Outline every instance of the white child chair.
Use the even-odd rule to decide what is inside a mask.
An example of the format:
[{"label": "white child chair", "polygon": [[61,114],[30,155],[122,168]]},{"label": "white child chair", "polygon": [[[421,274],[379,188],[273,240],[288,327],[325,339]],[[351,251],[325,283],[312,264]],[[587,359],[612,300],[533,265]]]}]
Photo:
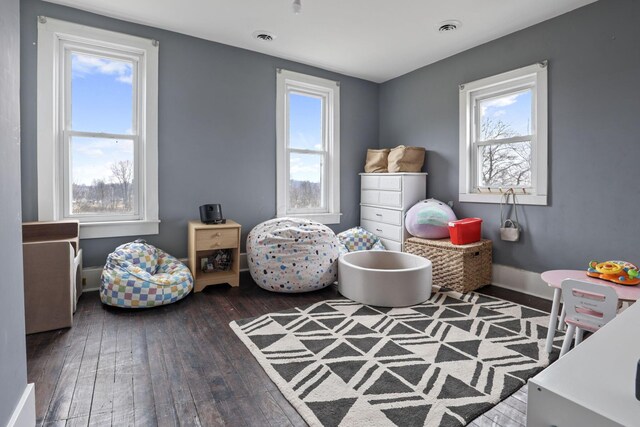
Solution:
[{"label": "white child chair", "polygon": [[595,332],[616,316],[618,304],[618,296],[614,289],[606,285],[587,282],[571,279],[566,279],[561,284],[565,310],[565,316],[564,320],[567,325],[567,330],[560,354],[561,357],[568,351],[575,332],[575,346],[581,343],[583,331]]}]

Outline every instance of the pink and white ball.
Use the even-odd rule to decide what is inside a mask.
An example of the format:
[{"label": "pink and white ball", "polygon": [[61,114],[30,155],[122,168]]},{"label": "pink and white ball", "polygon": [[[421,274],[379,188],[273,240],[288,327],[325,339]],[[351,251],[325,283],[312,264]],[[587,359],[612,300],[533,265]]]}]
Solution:
[{"label": "pink and white ball", "polygon": [[457,220],[456,216],[452,209],[445,203],[435,199],[427,199],[419,202],[409,209],[406,215],[405,224],[407,231],[414,236],[427,239],[440,239],[449,237],[448,222]]}]

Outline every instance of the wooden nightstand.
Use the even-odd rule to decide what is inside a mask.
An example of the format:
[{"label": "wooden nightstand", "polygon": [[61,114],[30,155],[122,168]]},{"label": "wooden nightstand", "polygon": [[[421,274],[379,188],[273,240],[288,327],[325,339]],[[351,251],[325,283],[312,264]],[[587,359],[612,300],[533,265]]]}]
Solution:
[{"label": "wooden nightstand", "polygon": [[[208,225],[198,221],[190,221],[188,225],[188,252],[189,266],[195,282],[194,292],[200,292],[207,286],[215,284],[227,283],[233,286],[239,286],[239,268],[241,225],[228,219],[225,224]],[[215,252],[222,249],[231,249],[231,268],[227,271],[203,272],[200,261],[204,258],[213,256]]]}]

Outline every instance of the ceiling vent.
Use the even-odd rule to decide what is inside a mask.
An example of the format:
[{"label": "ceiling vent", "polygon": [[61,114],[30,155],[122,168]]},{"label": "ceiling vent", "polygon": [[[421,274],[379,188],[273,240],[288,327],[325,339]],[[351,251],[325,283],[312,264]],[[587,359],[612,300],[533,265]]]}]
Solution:
[{"label": "ceiling vent", "polygon": [[265,31],[259,30],[261,31],[256,31],[252,34],[253,38],[254,38],[260,41],[267,42],[271,42],[275,40],[276,39],[276,35],[267,31]]},{"label": "ceiling vent", "polygon": [[447,20],[449,21],[444,21],[438,24],[438,31],[441,32],[451,32],[456,30],[460,28],[461,26],[461,22],[456,20]]}]

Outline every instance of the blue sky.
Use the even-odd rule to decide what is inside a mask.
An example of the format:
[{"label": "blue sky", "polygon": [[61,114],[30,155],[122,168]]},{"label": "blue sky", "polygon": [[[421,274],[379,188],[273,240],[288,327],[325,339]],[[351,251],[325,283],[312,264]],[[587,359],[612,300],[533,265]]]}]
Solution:
[{"label": "blue sky", "polygon": [[[291,148],[318,150],[322,150],[322,118],[321,114],[322,110],[322,102],[321,98],[293,93],[289,93],[289,112],[290,116],[289,125],[289,143]],[[290,157],[290,178],[296,180],[301,181],[320,182],[321,178],[321,156],[310,154],[292,153]]]},{"label": "blue sky", "polygon": [[[99,132],[121,134],[131,134],[133,126],[132,112],[133,100],[133,88],[132,83],[133,69],[131,63],[81,54],[72,53],[72,129],[78,131]],[[102,179],[109,183],[111,177],[110,165],[118,161],[125,160],[133,161],[133,141],[92,138],[74,138],[71,145],[72,167],[72,179],[74,183],[91,184],[94,179]]]},{"label": "blue sky", "polygon": [[526,91],[511,95],[487,99],[480,102],[481,112],[483,116],[493,119],[495,121],[500,120],[510,125],[511,129],[516,132],[516,135],[529,135],[531,132],[530,128],[531,116],[531,107],[532,97],[531,90]]}]

